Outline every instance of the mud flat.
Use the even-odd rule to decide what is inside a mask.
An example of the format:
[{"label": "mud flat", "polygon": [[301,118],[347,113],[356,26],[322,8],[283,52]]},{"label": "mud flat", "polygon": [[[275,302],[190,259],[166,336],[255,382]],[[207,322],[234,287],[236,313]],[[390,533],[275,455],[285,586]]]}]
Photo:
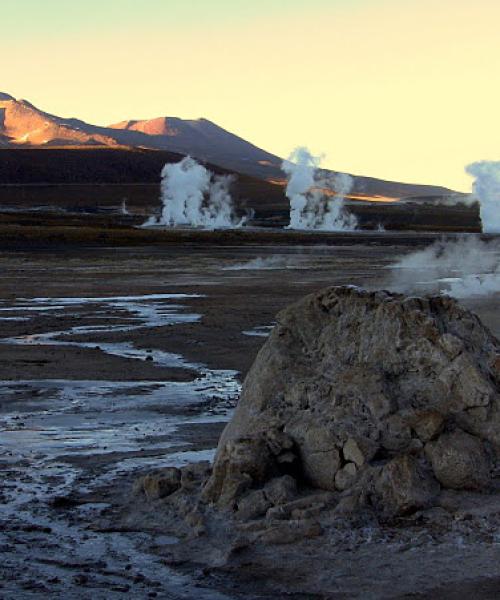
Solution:
[{"label": "mud flat", "polygon": [[[122,514],[127,502],[142,502],[145,513],[154,514],[155,506],[132,497],[134,481],[154,469],[212,460],[220,434],[237,401],[242,381],[280,310],[306,294],[332,284],[350,284],[375,287],[384,282],[388,267],[398,255],[436,239],[432,235],[331,237],[304,244],[301,237],[270,234],[265,243],[247,233],[244,247],[230,234],[170,237],[169,243],[113,246],[110,237],[106,244],[88,245],[88,241],[55,246],[48,237],[35,249],[20,238],[0,255],[0,462],[4,475],[0,490],[0,598],[116,598],[128,593],[135,598],[276,598],[267,582],[278,555],[270,549],[268,574],[242,562],[237,570],[206,572],[187,557],[183,563],[172,561],[170,548],[178,541],[157,524],[154,528],[138,519],[136,525],[123,527]],[[371,580],[376,581],[377,597],[391,597],[396,579],[400,596],[417,592],[419,568],[423,579],[436,565],[432,543],[423,537],[400,539],[381,554],[385,536],[396,536],[393,530],[375,534],[367,530],[359,539],[345,531],[332,569],[338,570],[338,588],[329,596],[315,596],[315,589],[290,597],[371,597]],[[436,588],[434,598],[456,598],[464,590],[463,569],[468,569],[470,596],[488,598],[499,582],[485,577],[481,538],[477,547],[448,544],[449,559],[438,557],[439,568],[448,573],[454,563],[456,585],[448,576],[446,590]],[[500,332],[498,295],[468,301],[497,336]],[[285,567],[279,573],[293,585],[293,566],[302,560],[290,546],[278,556]],[[402,586],[406,571],[413,574],[405,591]],[[498,559],[498,547],[489,540],[488,548]]]}]

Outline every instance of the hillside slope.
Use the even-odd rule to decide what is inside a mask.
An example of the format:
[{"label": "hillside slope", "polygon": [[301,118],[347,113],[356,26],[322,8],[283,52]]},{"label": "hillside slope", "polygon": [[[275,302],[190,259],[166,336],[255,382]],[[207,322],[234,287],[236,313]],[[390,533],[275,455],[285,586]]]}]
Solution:
[{"label": "hillside slope", "polygon": [[[7,93],[0,93],[0,147],[66,147],[105,146],[115,148],[122,146],[153,149],[182,154],[186,154],[229,170],[270,181],[284,181],[285,176],[280,167],[282,159],[261,149],[206,119],[186,120],[175,117],[161,117],[149,120],[128,120],[105,127],[93,125],[75,118],[64,118],[42,111],[26,100],[17,100]],[[376,197],[398,198],[406,196],[433,196],[449,195],[451,191],[442,187],[399,183],[356,175],[353,193],[369,198]]]}]

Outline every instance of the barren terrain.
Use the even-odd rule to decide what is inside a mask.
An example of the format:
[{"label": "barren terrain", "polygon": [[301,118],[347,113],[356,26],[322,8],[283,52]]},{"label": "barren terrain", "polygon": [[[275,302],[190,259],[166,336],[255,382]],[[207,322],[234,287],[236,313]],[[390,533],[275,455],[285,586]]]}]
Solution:
[{"label": "barren terrain", "polygon": [[[24,246],[22,237],[4,247],[0,259],[2,282],[0,290],[0,462],[4,475],[0,491],[0,597],[113,598],[129,593],[135,598],[276,598],[274,585],[288,584],[287,598],[418,597],[417,586],[427,591],[421,597],[458,598],[468,584],[474,597],[491,599],[498,590],[498,545],[488,533],[462,548],[450,539],[446,550],[417,535],[417,552],[409,535],[404,549],[399,542],[385,547],[383,539],[343,541],[331,569],[338,573],[337,586],[330,594],[294,591],[294,565],[302,561],[290,548],[268,556],[270,573],[245,567],[244,556],[238,570],[206,572],[192,564],[172,562],[169,548],[176,540],[163,530],[160,517],[155,528],[141,526],[125,528],[119,518],[125,502],[136,502],[131,493],[135,479],[155,468],[211,459],[222,429],[237,401],[240,385],[279,310],[305,294],[331,284],[350,284],[376,287],[385,281],[388,265],[399,255],[433,240],[432,235],[318,237],[284,233],[268,238],[244,234],[245,245],[237,245],[234,234],[169,233],[169,243],[132,245],[73,243]],[[496,334],[500,333],[496,296],[470,303]],[[137,506],[155,522],[155,506]]]}]

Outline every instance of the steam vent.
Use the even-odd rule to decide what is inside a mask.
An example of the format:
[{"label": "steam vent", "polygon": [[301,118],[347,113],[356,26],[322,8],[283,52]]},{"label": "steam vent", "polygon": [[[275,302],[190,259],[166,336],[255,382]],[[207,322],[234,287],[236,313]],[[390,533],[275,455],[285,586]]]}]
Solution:
[{"label": "steam vent", "polygon": [[262,348],[245,381],[239,406],[221,437],[211,476],[203,488],[202,500],[243,518],[285,518],[303,507],[306,494],[324,492],[322,499],[333,511],[355,513],[366,509],[383,521],[436,506],[445,492],[452,490],[459,494],[468,491],[489,493],[500,446],[500,364],[499,343],[475,316],[447,297],[412,298],[382,291],[370,292],[352,287],[332,287],[310,295],[281,312],[271,335]]}]

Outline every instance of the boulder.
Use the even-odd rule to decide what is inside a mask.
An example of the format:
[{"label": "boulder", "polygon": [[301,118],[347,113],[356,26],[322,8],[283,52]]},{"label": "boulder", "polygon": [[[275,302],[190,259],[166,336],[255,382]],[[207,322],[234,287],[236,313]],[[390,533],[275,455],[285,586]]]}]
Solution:
[{"label": "boulder", "polygon": [[250,435],[230,440],[226,443],[219,453],[217,461],[214,465],[213,472],[203,492],[204,499],[212,502],[216,502],[222,507],[234,507],[237,499],[254,484],[264,483],[273,463],[273,457],[262,435]]},{"label": "boulder", "polygon": [[155,473],[149,474],[139,480],[138,485],[139,491],[143,492],[149,500],[153,500],[166,497],[178,490],[181,486],[181,472],[178,468],[172,467],[167,467]]},{"label": "boulder", "polygon": [[423,442],[427,442],[435,438],[442,430],[445,422],[443,417],[440,413],[433,411],[423,411],[416,414],[414,419],[412,422],[412,427],[419,439]]},{"label": "boulder", "polygon": [[336,445],[337,439],[328,429],[309,422],[301,414],[301,417],[286,425],[286,430],[294,439],[299,450],[299,457],[301,461],[303,475],[312,486],[328,490],[335,490],[335,477],[341,463],[339,450]]},{"label": "boulder", "polygon": [[289,475],[284,475],[284,476],[271,479],[265,486],[263,489],[266,497],[272,505],[279,505],[292,501],[297,492],[297,484],[295,479]]},{"label": "boulder", "polygon": [[[235,498],[252,490],[263,488],[270,479],[293,475],[300,490],[323,489],[356,500],[343,502],[348,507],[371,501],[378,514],[394,516],[433,505],[441,487],[487,486],[489,469],[486,460],[486,446],[496,462],[500,446],[500,373],[498,367],[499,343],[476,316],[448,297],[409,297],[383,291],[371,292],[352,287],[332,287],[310,295],[281,312],[272,332],[259,353],[244,383],[241,397],[233,417],[221,436],[212,474],[204,490],[205,499],[225,507],[235,507]],[[280,506],[267,511],[280,515]],[[462,449],[472,453],[467,459]]]},{"label": "boulder", "polygon": [[261,516],[265,515],[267,511],[272,505],[266,496],[263,490],[259,489],[252,492],[241,498],[237,503],[237,518],[244,520],[252,520]]},{"label": "boulder", "polygon": [[342,450],[343,456],[346,461],[351,461],[360,468],[365,462],[366,458],[364,454],[360,448],[357,442],[353,438],[349,438],[344,445]]},{"label": "boulder", "polygon": [[389,518],[403,515],[432,506],[440,493],[440,486],[430,471],[417,461],[412,455],[402,455],[393,459],[382,468],[375,482],[375,505],[383,517]]},{"label": "boulder", "polygon": [[208,479],[211,473],[211,466],[209,461],[201,461],[201,462],[189,464],[181,468],[181,487],[186,490],[195,490]]},{"label": "boulder", "polygon": [[462,431],[457,430],[451,433],[443,433],[436,442],[431,442],[426,445],[426,452],[431,462],[435,475],[443,487],[454,489],[481,490],[487,487],[491,479],[491,465],[489,457],[484,447],[484,443],[478,438]]},{"label": "boulder", "polygon": [[356,478],[357,470],[355,463],[348,463],[337,472],[335,479],[335,485],[338,490],[342,491],[350,487],[354,482]]}]

